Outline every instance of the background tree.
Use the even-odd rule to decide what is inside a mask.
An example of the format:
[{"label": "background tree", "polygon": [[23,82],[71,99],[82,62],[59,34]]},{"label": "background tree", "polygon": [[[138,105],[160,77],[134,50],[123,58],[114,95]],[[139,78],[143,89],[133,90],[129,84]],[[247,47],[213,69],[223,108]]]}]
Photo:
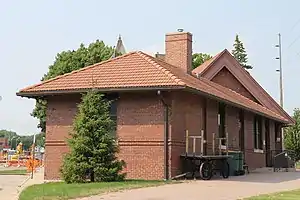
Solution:
[{"label": "background tree", "polygon": [[91,182],[98,181],[112,181],[123,180],[125,175],[120,173],[123,167],[124,163],[123,161],[118,161],[115,155],[118,151],[117,145],[113,137],[114,125],[115,122],[109,117],[110,101],[105,100],[103,95],[95,91],[91,91],[84,95],[83,94],[82,102],[78,105],[79,111],[75,118],[73,126],[73,131],[69,140],[70,153],[65,156],[61,170],[64,180],[68,183],[86,182],[89,178]]},{"label": "background tree", "polygon": [[[105,45],[103,41],[96,40],[94,43],[92,43],[87,47],[82,44],[80,46],[77,50],[64,51],[58,54],[57,55],[55,60],[53,64],[49,66],[48,72],[42,77],[41,81],[47,80],[63,74],[68,73],[93,64],[109,59],[112,55],[114,51],[112,47]],[[38,128],[41,128],[41,132],[45,132],[46,126],[46,106],[47,102],[42,99],[37,99],[35,107],[31,115],[39,120]]]},{"label": "background tree", "polygon": [[192,65],[193,69],[197,68],[198,67],[206,61],[212,58],[212,56],[208,54],[202,53],[194,53],[192,56]]},{"label": "background tree", "polygon": [[5,129],[1,130],[0,131],[0,137],[3,138],[3,137],[8,139],[8,145],[12,147],[16,147],[16,141],[18,137],[17,133],[13,131],[3,130]]},{"label": "background tree", "polygon": [[234,49],[232,51],[233,56],[234,56],[245,69],[250,69],[254,68],[252,66],[247,64],[248,60],[246,51],[243,44],[240,40],[238,35],[236,35],[234,44],[233,45]]},{"label": "background tree", "polygon": [[293,151],[294,157],[294,158],[296,161],[300,160],[300,110],[299,108],[295,108],[294,111],[293,117],[296,122],[295,125],[285,128],[284,135],[284,144],[286,149],[289,150]]},{"label": "background tree", "polygon": [[[28,150],[31,145],[32,145],[33,141],[33,134],[27,135],[20,135],[15,132],[6,130],[0,130],[0,137],[8,138],[9,147],[10,145],[11,147],[11,148],[15,149],[18,143],[21,142],[22,142],[24,151],[25,150]],[[38,133],[40,134],[36,134],[36,144],[37,146],[44,147],[45,145],[45,133]]]},{"label": "background tree", "polygon": [[11,138],[18,135],[17,134],[17,133],[13,131],[10,131],[2,129],[1,131],[0,129],[0,137]]}]

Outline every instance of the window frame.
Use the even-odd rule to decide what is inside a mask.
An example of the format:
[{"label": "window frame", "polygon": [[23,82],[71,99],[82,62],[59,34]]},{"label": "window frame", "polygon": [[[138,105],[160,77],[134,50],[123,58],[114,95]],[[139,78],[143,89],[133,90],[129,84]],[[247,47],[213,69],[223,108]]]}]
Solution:
[{"label": "window frame", "polygon": [[117,118],[118,106],[118,101],[119,97],[118,93],[109,93],[105,94],[105,99],[111,102],[109,110],[109,115],[111,119],[114,123],[114,129],[112,133],[112,134],[115,138],[117,134],[117,123],[118,125],[117,120],[118,122]]},{"label": "window frame", "polygon": [[255,115],[257,116],[254,116],[253,127],[254,140],[253,141],[254,145],[254,149],[257,150],[263,150],[263,132],[262,128],[263,130],[262,123],[262,118],[263,117]]}]

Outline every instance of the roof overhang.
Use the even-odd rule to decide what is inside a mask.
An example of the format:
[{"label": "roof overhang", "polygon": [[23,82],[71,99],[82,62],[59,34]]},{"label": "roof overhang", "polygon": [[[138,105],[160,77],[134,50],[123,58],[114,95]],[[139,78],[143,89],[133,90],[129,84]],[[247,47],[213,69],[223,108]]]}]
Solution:
[{"label": "roof overhang", "polygon": [[186,90],[192,92],[203,95],[216,100],[224,102],[235,107],[243,109],[251,112],[265,117],[282,123],[286,125],[287,127],[289,124],[289,122],[278,118],[276,118],[272,116],[267,115],[261,112],[259,112],[257,111],[241,105],[230,101],[226,99],[218,97],[214,95],[200,91],[196,89],[188,87],[186,87]]},{"label": "roof overhang", "polygon": [[161,91],[172,90],[180,90],[184,89],[184,90],[202,95],[206,96],[213,99],[227,103],[227,104],[235,106],[235,107],[250,111],[251,112],[274,120],[282,123],[286,125],[287,126],[291,124],[287,121],[282,120],[265,114],[241,105],[230,101],[226,99],[218,97],[209,93],[203,92],[198,90],[194,88],[183,86],[163,86],[159,87],[155,86],[157,87],[135,87],[113,88],[88,88],[72,90],[53,90],[45,91],[23,92],[19,92],[15,94],[18,96],[30,98],[42,98],[48,96],[58,95],[73,94],[77,94],[84,93],[92,89],[96,90],[100,92],[135,92],[152,91],[163,90]]},{"label": "roof overhang", "polygon": [[23,92],[17,92],[16,95],[21,97],[34,98],[38,98],[48,96],[58,95],[71,94],[85,93],[86,92],[93,89],[100,92],[130,92],[147,91],[166,90],[174,90],[183,89],[186,87],[184,86],[158,86],[154,87],[134,87],[114,88],[89,88],[79,89],[73,90],[75,89],[65,90],[53,90],[43,91]]}]

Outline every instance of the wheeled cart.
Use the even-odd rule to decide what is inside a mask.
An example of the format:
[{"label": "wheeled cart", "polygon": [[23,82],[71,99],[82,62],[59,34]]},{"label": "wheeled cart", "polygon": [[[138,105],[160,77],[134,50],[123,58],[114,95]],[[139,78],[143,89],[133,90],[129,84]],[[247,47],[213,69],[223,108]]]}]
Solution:
[{"label": "wheeled cart", "polygon": [[[201,131],[201,136],[189,136],[188,130],[186,132],[186,152],[180,155],[180,157],[182,164],[182,171],[183,173],[173,178],[186,177],[190,174],[194,179],[198,175],[201,179],[206,180],[210,180],[218,171],[223,178],[228,178],[230,173],[228,159],[233,156],[228,155],[228,134],[227,132],[226,137],[222,138],[217,138],[213,133],[212,150],[212,155],[204,155],[204,143],[205,143],[203,131]],[[196,153],[196,139],[200,140],[200,153]],[[192,153],[189,153],[189,140],[192,139],[193,141],[192,145],[193,151]],[[215,151],[216,142],[218,142],[218,152]]]}]

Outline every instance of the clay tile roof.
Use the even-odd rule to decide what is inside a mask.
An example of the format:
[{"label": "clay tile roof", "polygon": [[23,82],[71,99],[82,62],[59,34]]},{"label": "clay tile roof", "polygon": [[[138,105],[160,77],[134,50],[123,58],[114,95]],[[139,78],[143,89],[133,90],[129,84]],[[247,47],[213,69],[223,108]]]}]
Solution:
[{"label": "clay tile roof", "polygon": [[197,78],[184,72],[181,68],[171,65],[159,59],[153,57],[142,52],[133,52],[87,67],[81,69],[43,82],[23,89],[16,95],[23,96],[34,96],[50,94],[55,91],[63,92],[84,90],[93,88],[104,89],[110,89],[121,90],[125,88],[129,89],[140,88],[144,89],[149,88],[185,89],[192,90],[200,93],[229,103],[234,105],[272,118],[283,122],[287,122],[287,120],[281,116],[266,108],[239,94],[229,89],[203,78]]},{"label": "clay tile roof", "polygon": [[19,94],[31,93],[35,92],[40,93],[54,91],[61,91],[80,90],[92,88],[120,88],[143,87],[180,87],[185,85],[182,81],[175,76],[169,71],[155,64],[149,59],[143,56],[138,52],[132,52],[91,66],[89,66],[54,78],[20,90]]},{"label": "clay tile roof", "polygon": [[224,50],[217,54],[213,57],[210,59],[206,61],[202,64],[193,70],[192,71],[193,74],[199,74],[203,73],[206,69],[218,59],[223,53],[227,51],[225,48]]}]

